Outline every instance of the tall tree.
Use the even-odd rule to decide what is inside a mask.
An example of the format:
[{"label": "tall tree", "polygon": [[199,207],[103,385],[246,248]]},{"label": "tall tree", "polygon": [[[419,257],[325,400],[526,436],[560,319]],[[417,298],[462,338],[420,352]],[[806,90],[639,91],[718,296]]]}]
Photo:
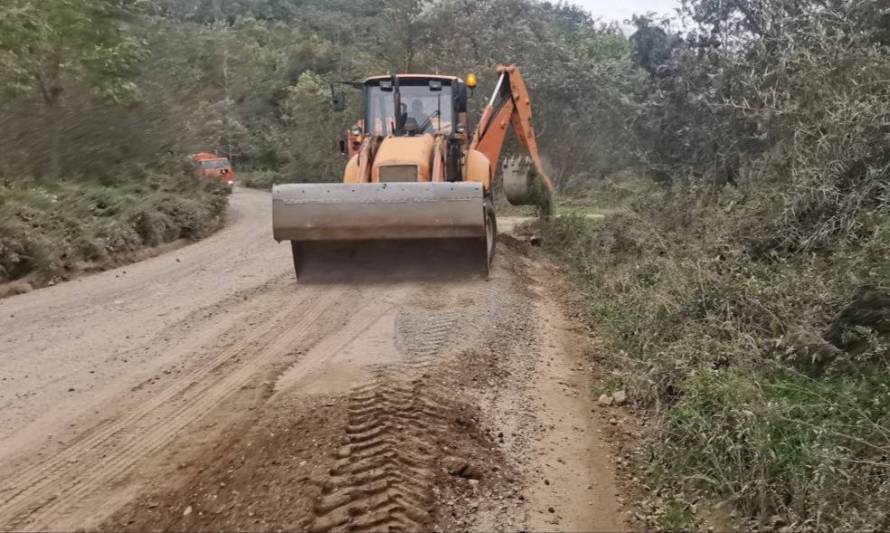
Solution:
[{"label": "tall tree", "polygon": [[394,70],[404,72],[410,72],[418,67],[417,61],[419,53],[428,39],[429,27],[424,16],[424,10],[428,4],[428,0],[393,0],[386,3],[380,16],[381,21],[376,38],[380,56],[389,63]]},{"label": "tall tree", "polygon": [[140,0],[5,0],[0,6],[0,86],[8,96],[38,94],[44,105],[46,125],[50,137],[49,174],[56,177],[60,174],[59,146],[61,133],[57,117],[67,83],[79,83],[87,86],[100,97],[118,103],[132,102],[139,97],[138,87],[133,81],[139,64],[149,55],[145,44],[128,31],[128,24],[134,22]]}]

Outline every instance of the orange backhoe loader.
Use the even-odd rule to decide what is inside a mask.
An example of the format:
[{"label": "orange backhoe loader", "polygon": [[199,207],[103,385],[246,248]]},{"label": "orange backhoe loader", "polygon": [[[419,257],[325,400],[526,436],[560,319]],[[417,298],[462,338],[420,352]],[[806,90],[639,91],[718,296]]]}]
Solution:
[{"label": "orange backhoe loader", "polygon": [[508,201],[516,206],[533,203],[550,205],[554,186],[542,170],[532,123],[532,111],[528,91],[517,67],[499,64],[497,85],[473,133],[468,124],[468,90],[477,86],[474,74],[464,80],[451,76],[407,74],[371,77],[356,85],[362,89],[364,116],[348,133],[340,148],[349,158],[340,184],[284,184],[273,187],[273,237],[278,241],[291,240],[295,272],[299,278],[312,272],[323,275],[346,265],[365,269],[373,267],[372,255],[364,255],[370,247],[383,256],[402,258],[420,250],[422,264],[457,268],[462,260],[487,275],[495,253],[496,220],[492,198],[492,188],[508,126],[512,126],[519,142],[528,152],[535,170],[525,174],[505,174],[503,186]]}]

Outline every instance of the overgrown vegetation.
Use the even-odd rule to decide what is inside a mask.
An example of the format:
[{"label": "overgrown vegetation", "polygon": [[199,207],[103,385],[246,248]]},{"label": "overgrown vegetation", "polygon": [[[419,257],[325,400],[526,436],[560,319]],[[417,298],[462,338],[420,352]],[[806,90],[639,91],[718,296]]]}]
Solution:
[{"label": "overgrown vegetation", "polygon": [[[573,176],[575,180],[625,166],[630,157],[625,141],[631,129],[623,122],[619,91],[591,89],[632,80],[634,69],[625,60],[631,45],[615,25],[602,25],[577,7],[526,0],[220,0],[159,0],[147,4],[128,0],[102,0],[98,2],[66,2],[58,17],[48,17],[48,29],[35,35],[9,32],[0,47],[10,49],[0,62],[0,77],[17,97],[13,105],[0,107],[0,118],[7,127],[0,134],[0,175],[48,175],[56,163],[66,176],[115,174],[120,166],[134,159],[146,164],[160,155],[212,151],[231,157],[238,170],[278,172],[287,181],[337,181],[344,165],[336,143],[358,117],[359,92],[347,94],[349,109],[339,114],[330,109],[330,82],[398,71],[438,72],[461,75],[475,71],[481,82],[472,103],[476,119],[496,81],[495,66],[501,62],[519,63],[535,95],[536,125],[555,175]],[[38,66],[21,59],[29,39],[50,44],[58,37],[68,44],[66,20],[80,22],[103,5],[129,30],[125,36],[112,31],[81,34],[63,50],[75,57],[84,38],[115,62],[90,55],[79,63],[64,61],[65,69],[55,69],[51,53]],[[25,26],[28,18],[41,18],[51,3],[15,0],[3,13],[3,28]],[[51,83],[52,111],[44,100],[43,71],[61,72]]]},{"label": "overgrown vegetation", "polygon": [[199,238],[220,225],[227,201],[222,187],[199,182],[188,165],[183,166],[185,145],[171,133],[183,127],[174,117],[174,108],[163,105],[161,82],[143,72],[152,53],[138,29],[145,20],[141,2],[134,0],[74,0],[62,2],[39,2],[32,0],[9,0],[0,6],[0,166],[0,283],[22,279],[39,285],[66,276],[86,264],[105,264],[123,259],[126,253],[183,238]]},{"label": "overgrown vegetation", "polygon": [[243,172],[238,176],[238,183],[243,186],[258,189],[271,190],[272,186],[279,183],[287,183],[283,176],[278,172],[266,170]]},{"label": "overgrown vegetation", "polygon": [[[628,201],[625,212],[596,223],[584,218],[554,218],[543,225],[546,247],[570,263],[590,301],[590,316],[614,349],[621,378],[638,402],[655,408],[661,424],[652,444],[654,482],[677,493],[702,495],[714,502],[728,501],[740,514],[763,525],[788,524],[795,528],[860,529],[890,527],[890,219],[890,147],[887,140],[889,54],[886,37],[890,13],[871,2],[705,2],[688,1],[684,12],[696,28],[684,34],[671,31],[671,23],[637,19],[634,59],[648,74],[637,93],[637,112],[632,118],[640,160],[655,181]],[[673,511],[662,526],[674,524]]]},{"label": "overgrown vegetation", "polygon": [[90,264],[102,264],[128,253],[180,239],[197,239],[218,228],[223,219],[228,199],[222,186],[201,182],[189,173],[172,176],[151,173],[144,178],[111,185],[94,182],[63,182],[41,183],[19,181],[0,187],[0,283],[26,277],[32,282],[41,283],[61,277]]}]

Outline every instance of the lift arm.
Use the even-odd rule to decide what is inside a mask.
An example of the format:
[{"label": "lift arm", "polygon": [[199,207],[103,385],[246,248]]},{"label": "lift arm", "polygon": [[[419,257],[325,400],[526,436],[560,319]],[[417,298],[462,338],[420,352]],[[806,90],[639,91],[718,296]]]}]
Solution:
[{"label": "lift arm", "polygon": [[471,148],[483,153],[489,160],[491,168],[491,176],[495,177],[506,135],[507,126],[511,125],[518,141],[528,152],[536,170],[547,190],[548,194],[552,196],[554,188],[551,179],[544,173],[541,163],[532,123],[532,109],[528,92],[519,70],[515,65],[497,65],[497,72],[499,76],[496,87],[489,102],[485,108],[471,143]]}]

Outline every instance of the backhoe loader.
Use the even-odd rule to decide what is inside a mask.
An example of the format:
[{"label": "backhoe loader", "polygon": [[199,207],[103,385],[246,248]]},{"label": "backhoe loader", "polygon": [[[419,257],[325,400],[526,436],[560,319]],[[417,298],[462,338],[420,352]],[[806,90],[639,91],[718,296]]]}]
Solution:
[{"label": "backhoe loader", "polygon": [[495,253],[496,225],[492,189],[508,125],[512,128],[521,146],[526,149],[534,167],[529,173],[504,175],[503,190],[512,205],[552,205],[553,185],[542,169],[533,127],[530,98],[519,70],[514,64],[497,66],[498,81],[474,131],[468,130],[468,92],[476,87],[476,75],[470,74],[466,81],[454,76],[407,74],[372,77],[356,84],[362,91],[364,115],[341,142],[341,149],[348,158],[341,184],[297,183],[276,185],[273,189],[273,237],[278,241],[291,241],[296,278],[329,273],[346,266],[364,270],[374,267],[374,253],[401,261],[413,252],[421,255],[422,270],[432,266],[457,267],[461,260],[487,277]]}]

